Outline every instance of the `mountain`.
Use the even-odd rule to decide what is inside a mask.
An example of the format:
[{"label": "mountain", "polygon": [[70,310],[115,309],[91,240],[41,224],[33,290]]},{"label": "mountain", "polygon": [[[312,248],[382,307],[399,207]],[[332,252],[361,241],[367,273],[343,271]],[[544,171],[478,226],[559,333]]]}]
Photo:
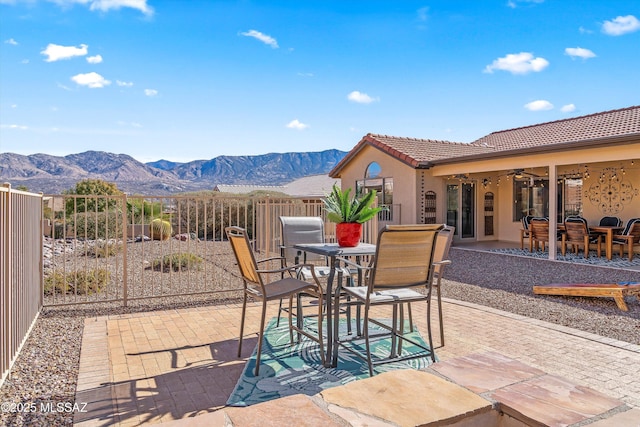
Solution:
[{"label": "mountain", "polygon": [[128,193],[160,195],[201,190],[211,190],[217,184],[243,184],[282,185],[304,176],[328,173],[347,153],[334,149],[320,152],[279,153],[251,156],[221,156],[208,160],[200,160],[184,163],[179,163],[163,160],[146,163],[141,163],[128,155],[94,151],[68,155],[63,157],[41,154],[36,154],[27,156],[11,153],[0,153],[0,180],[11,183],[13,187],[24,186],[33,192],[42,192],[46,194],[57,194],[74,187],[77,182],[86,179],[99,179],[116,183],[119,189]]}]

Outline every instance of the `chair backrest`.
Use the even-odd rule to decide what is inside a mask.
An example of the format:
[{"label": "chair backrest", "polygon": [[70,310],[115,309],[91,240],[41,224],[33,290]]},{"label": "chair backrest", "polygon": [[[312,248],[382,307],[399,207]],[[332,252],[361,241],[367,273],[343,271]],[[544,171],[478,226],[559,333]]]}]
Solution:
[{"label": "chair backrest", "polygon": [[588,227],[587,220],[581,217],[574,216],[572,217],[567,217],[564,224],[565,228],[565,232],[569,241],[584,242],[584,237],[590,235]]},{"label": "chair backrest", "polygon": [[[309,216],[299,217],[281,216],[280,219],[282,227],[282,245],[284,249],[283,255],[289,264],[295,264],[298,256],[298,250],[293,248],[294,244],[307,243],[325,243],[325,238],[324,223],[321,217],[313,217]],[[315,254],[308,253],[305,258],[297,261],[302,262],[308,262],[325,261],[325,257]]]},{"label": "chair backrest", "polygon": [[622,225],[622,221],[620,218],[611,216],[605,216],[600,219],[599,224],[601,226],[613,226],[618,227]]},{"label": "chair backrest", "polygon": [[373,269],[370,274],[368,284],[370,293],[378,289],[400,288],[429,285],[433,277],[434,268],[433,261],[436,244],[437,235],[444,226],[440,224],[430,224],[426,225],[388,225],[381,229],[378,238],[376,252],[372,262]]},{"label": "chair backrest", "polygon": [[529,230],[529,227],[531,219],[535,218],[534,216],[530,215],[525,215],[527,216],[523,216],[521,220],[523,228],[523,229],[528,230]]},{"label": "chair backrest", "polygon": [[625,235],[634,235],[635,237],[634,242],[636,242],[640,241],[640,218],[633,218],[628,221],[622,234]]},{"label": "chair backrest", "polygon": [[[451,246],[455,229],[455,227],[445,226],[438,234],[436,240],[436,246],[434,251],[433,262],[435,263],[449,259],[448,258],[449,250]],[[444,265],[436,264],[434,268],[434,273],[439,276],[441,272],[444,269]]]},{"label": "chair backrest", "polygon": [[245,287],[250,283],[259,286],[264,292],[264,286],[261,275],[257,271],[257,264],[253,250],[251,248],[249,240],[245,229],[235,226],[225,227],[225,232],[233,250]]},{"label": "chair backrest", "polygon": [[548,219],[540,217],[535,217],[530,220],[529,224],[531,235],[531,240],[545,241],[549,241],[549,223]]}]

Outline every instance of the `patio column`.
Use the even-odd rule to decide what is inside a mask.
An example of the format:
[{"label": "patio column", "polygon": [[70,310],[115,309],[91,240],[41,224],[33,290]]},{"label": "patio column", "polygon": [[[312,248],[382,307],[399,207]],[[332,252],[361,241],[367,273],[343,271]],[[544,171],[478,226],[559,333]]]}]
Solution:
[{"label": "patio column", "polygon": [[549,259],[554,260],[557,258],[557,239],[554,238],[557,228],[558,194],[557,173],[557,169],[556,165],[548,165],[549,177]]}]

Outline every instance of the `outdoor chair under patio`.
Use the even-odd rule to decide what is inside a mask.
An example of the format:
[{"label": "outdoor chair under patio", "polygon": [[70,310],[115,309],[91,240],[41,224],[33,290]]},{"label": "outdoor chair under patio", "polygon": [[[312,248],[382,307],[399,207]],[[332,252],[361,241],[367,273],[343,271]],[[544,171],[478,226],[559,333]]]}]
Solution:
[{"label": "outdoor chair under patio", "polygon": [[567,245],[571,244],[575,254],[577,255],[580,247],[584,247],[584,258],[588,258],[589,254],[590,244],[595,244],[597,248],[597,254],[599,258],[601,256],[602,236],[599,234],[591,233],[589,230],[587,220],[578,216],[574,216],[565,218],[564,227],[565,229],[562,235],[561,248],[562,255],[565,257]]},{"label": "outdoor chair under patio", "polygon": [[526,215],[521,218],[522,227],[520,230],[520,248],[524,250],[524,240],[530,238],[530,220],[535,217],[530,215]]},{"label": "outdoor chair under patio", "polygon": [[[321,217],[301,216],[297,217],[287,216],[280,216],[281,228],[282,244],[280,248],[282,256],[286,265],[293,265],[302,263],[314,265],[314,271],[316,275],[321,281],[321,286],[329,275],[331,268],[328,264],[326,257],[317,254],[304,252],[294,248],[294,245],[302,243],[325,243],[325,236],[324,223]],[[351,271],[347,268],[342,268],[336,272],[339,275],[338,280],[345,279],[349,287],[352,283]],[[305,281],[312,280],[311,270],[307,267],[302,267],[297,272],[297,276]],[[287,311],[280,301],[279,311]],[[350,321],[346,324],[350,333],[351,330],[351,322]]]},{"label": "outdoor chair under patio", "polygon": [[613,236],[613,240],[612,241],[613,245],[619,245],[620,249],[620,257],[623,257],[625,247],[628,254],[628,260],[632,262],[634,254],[634,245],[640,245],[640,218],[633,218],[628,221],[622,234]]},{"label": "outdoor chair under patio", "polygon": [[[312,264],[303,264],[274,269],[259,269],[259,264],[270,262],[281,262],[281,257],[274,257],[257,261],[253,252],[245,229],[238,227],[232,226],[224,229],[232,247],[241,275],[243,283],[243,301],[238,350],[238,357],[241,356],[247,300],[248,296],[262,302],[262,309],[256,356],[255,376],[259,374],[261,352],[262,348],[267,305],[267,301],[289,299],[289,305],[288,314],[290,341],[293,345],[293,330],[319,343],[322,362],[324,364],[325,358],[322,332],[323,306],[323,294]],[[297,303],[296,318],[295,326],[292,321],[293,309],[293,300],[301,294],[308,295],[318,299],[317,328],[317,336],[303,329],[303,323],[300,318],[302,314],[302,307]],[[306,282],[295,277],[295,273],[301,268],[308,268],[314,283]],[[273,274],[277,274],[287,273],[278,280],[269,282],[264,278]]]},{"label": "outdoor chair under patio", "polygon": [[[364,286],[345,287],[341,290],[352,299],[348,304],[363,306],[363,337],[351,337],[343,341],[338,335],[337,321],[334,325],[336,338],[333,355],[333,362],[337,363],[338,346],[367,361],[370,376],[372,376],[374,365],[424,357],[429,357],[435,362],[430,321],[432,286],[435,267],[434,258],[437,235],[444,225],[387,225],[380,231],[377,242],[376,252],[369,265],[365,267],[345,260],[345,264],[364,270]],[[405,336],[403,305],[420,301],[427,302],[427,346]],[[373,360],[371,353],[371,340],[391,337],[389,357]],[[392,315],[391,324],[371,318],[371,309],[382,305],[392,306]],[[408,341],[421,350],[418,352],[402,355],[402,340]],[[370,334],[369,322],[383,329],[383,334]],[[364,338],[365,349],[364,354],[360,351],[361,347],[357,343]],[[340,316],[336,308],[336,319]],[[414,288],[419,288],[424,292],[419,292]]]},{"label": "outdoor chair under patio", "polygon": [[549,242],[549,222],[547,218],[537,217],[532,217],[529,223],[530,236],[529,237],[529,251],[533,252],[534,246],[537,252],[541,244],[542,251],[544,251],[546,246]]}]

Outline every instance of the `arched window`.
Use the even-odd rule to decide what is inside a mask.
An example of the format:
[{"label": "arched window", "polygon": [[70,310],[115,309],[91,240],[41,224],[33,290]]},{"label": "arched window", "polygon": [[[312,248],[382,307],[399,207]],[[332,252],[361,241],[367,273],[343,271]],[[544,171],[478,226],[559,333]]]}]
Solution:
[{"label": "arched window", "polygon": [[375,161],[368,164],[365,170],[363,179],[356,181],[356,194],[363,194],[372,190],[376,190],[377,194],[377,202],[378,206],[385,206],[389,209],[379,214],[379,220],[384,221],[393,221],[393,177],[384,177],[382,167]]},{"label": "arched window", "polygon": [[364,178],[366,179],[377,178],[380,174],[382,170],[380,166],[377,162],[371,162],[367,167]]}]

